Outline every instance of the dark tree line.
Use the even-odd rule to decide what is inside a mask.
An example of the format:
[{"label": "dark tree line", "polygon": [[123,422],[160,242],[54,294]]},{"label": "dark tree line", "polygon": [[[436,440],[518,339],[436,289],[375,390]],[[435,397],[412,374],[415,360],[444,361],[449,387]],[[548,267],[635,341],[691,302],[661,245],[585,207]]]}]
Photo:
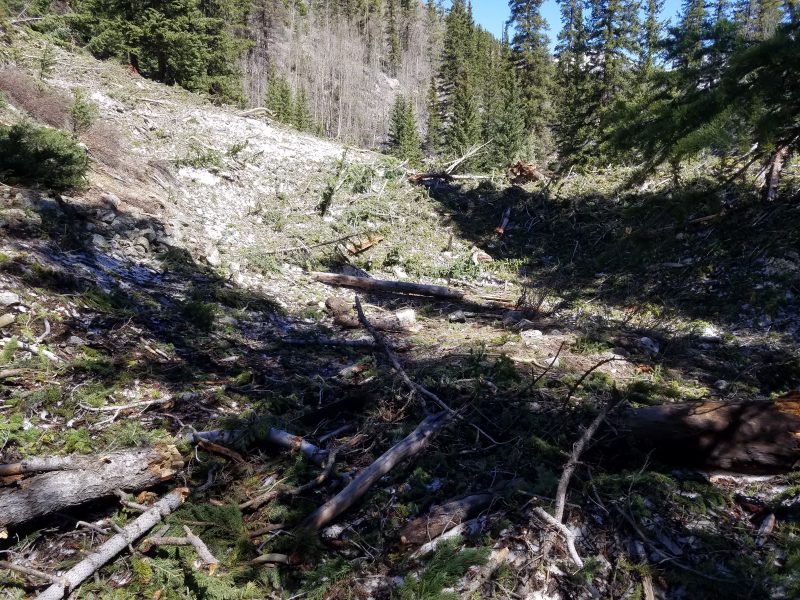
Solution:
[{"label": "dark tree line", "polygon": [[[437,0],[185,0],[73,0],[59,16],[96,56],[120,58],[146,76],[212,95],[222,101],[266,105],[283,121],[297,127],[373,146],[386,143],[393,154],[417,164],[423,155],[447,160],[483,143],[487,147],[469,166],[480,169],[502,169],[518,158],[559,168],[616,163],[644,165],[645,171],[667,162],[677,170],[683,160],[710,151],[733,170],[761,160],[769,196],[788,157],[798,145],[798,10],[795,0],[686,0],[676,23],[668,28],[660,19],[663,0],[561,0],[561,28],[552,53],[539,0],[510,0],[511,15],[504,37],[499,40],[475,23],[468,0],[453,0],[446,11]],[[48,15],[50,2],[36,0],[30,10]],[[375,95],[376,82],[382,76],[394,84]]]}]

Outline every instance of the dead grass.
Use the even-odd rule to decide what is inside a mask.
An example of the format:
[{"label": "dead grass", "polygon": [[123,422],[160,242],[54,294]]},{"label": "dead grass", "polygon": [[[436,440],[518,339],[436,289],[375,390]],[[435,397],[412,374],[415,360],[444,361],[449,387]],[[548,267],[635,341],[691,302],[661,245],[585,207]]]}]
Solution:
[{"label": "dead grass", "polygon": [[[14,106],[38,121],[59,129],[69,129],[71,121],[70,110],[72,104],[72,98],[63,92],[49,87],[46,83],[38,81],[17,67],[10,65],[0,68],[0,90]],[[121,134],[114,127],[102,122],[95,122],[80,138],[94,159],[110,167],[117,168],[121,165],[120,157],[122,150],[119,141]]]}]

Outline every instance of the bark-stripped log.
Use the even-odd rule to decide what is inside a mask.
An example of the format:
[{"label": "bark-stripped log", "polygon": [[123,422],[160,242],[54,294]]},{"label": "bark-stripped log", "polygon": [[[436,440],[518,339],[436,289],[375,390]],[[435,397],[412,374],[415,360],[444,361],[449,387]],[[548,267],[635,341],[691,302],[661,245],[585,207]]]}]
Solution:
[{"label": "bark-stripped log", "polygon": [[0,488],[0,531],[10,525],[14,525],[94,500],[114,495],[115,489],[142,490],[172,478],[183,466],[183,461],[177,449],[170,445],[159,445],[153,448],[140,449],[65,459],[59,464],[58,460],[33,459],[10,466],[9,470],[24,473],[29,468],[21,465],[37,466],[43,471],[47,467],[61,466],[61,470],[54,470],[23,479],[12,487]]},{"label": "bark-stripped log", "polygon": [[796,392],[774,401],[727,402],[723,401],[677,404],[625,410],[615,427],[618,435],[646,453],[652,451],[662,461],[683,466],[693,466],[752,473],[774,473],[792,471],[800,460],[800,393]]},{"label": "bark-stripped log", "polygon": [[75,590],[78,586],[160,522],[162,518],[168,515],[180,506],[188,493],[187,488],[180,488],[167,495],[149,510],[124,527],[122,531],[104,543],[93,553],[66,572],[61,578],[64,583],[54,583],[38,596],[35,600],[60,600],[67,594]]},{"label": "bark-stripped log", "polygon": [[434,435],[440,431],[452,418],[452,413],[443,411],[428,417],[419,424],[416,429],[382,455],[358,475],[355,479],[333,498],[314,512],[304,521],[303,526],[315,530],[319,529],[331,522],[356,502],[383,476],[389,472],[398,464],[405,459],[415,455],[425,448]]},{"label": "bark-stripped log", "polygon": [[[287,449],[301,452],[312,462],[321,466],[324,462],[329,452],[312,444],[301,437],[275,428],[270,428],[262,435],[258,436],[257,441],[265,441]],[[214,430],[205,432],[192,432],[187,435],[188,439],[195,443],[200,440],[230,446],[236,446],[244,435],[244,430]]]},{"label": "bark-stripped log", "polygon": [[352,287],[374,291],[418,295],[454,299],[463,299],[465,295],[462,291],[444,286],[422,284],[402,281],[382,280],[365,277],[358,277],[327,273],[311,272],[311,277],[317,281],[330,285]]}]

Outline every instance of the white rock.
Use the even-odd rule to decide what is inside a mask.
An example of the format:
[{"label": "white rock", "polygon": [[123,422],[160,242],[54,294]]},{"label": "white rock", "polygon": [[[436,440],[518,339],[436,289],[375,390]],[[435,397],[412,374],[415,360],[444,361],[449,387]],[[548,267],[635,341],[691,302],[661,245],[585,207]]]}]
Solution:
[{"label": "white rock", "polygon": [[533,346],[543,337],[543,333],[541,330],[533,329],[529,329],[521,332],[520,336],[522,341],[525,346]]},{"label": "white rock", "polygon": [[15,305],[20,303],[20,299],[19,295],[9,291],[2,291],[0,294],[0,306],[8,306]]}]

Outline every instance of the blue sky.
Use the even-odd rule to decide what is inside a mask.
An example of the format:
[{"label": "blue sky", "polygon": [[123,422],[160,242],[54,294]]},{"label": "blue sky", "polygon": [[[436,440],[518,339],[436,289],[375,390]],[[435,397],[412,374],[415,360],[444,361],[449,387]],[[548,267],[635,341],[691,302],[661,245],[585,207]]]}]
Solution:
[{"label": "blue sky", "polygon": [[[502,33],[504,25],[508,18],[509,14],[508,2],[504,0],[472,0],[475,20],[499,38]],[[542,12],[551,29],[550,37],[551,45],[555,44],[555,39],[560,29],[560,9],[556,0],[545,0]],[[664,20],[672,18],[674,23],[674,17],[680,9],[681,0],[666,0],[662,16]]]}]

